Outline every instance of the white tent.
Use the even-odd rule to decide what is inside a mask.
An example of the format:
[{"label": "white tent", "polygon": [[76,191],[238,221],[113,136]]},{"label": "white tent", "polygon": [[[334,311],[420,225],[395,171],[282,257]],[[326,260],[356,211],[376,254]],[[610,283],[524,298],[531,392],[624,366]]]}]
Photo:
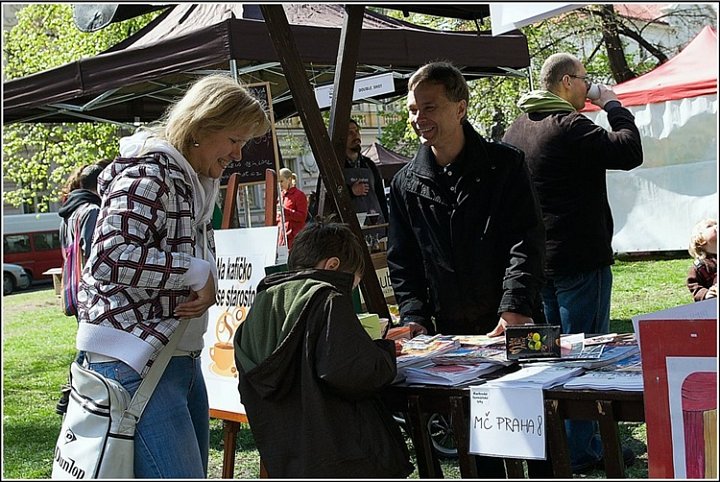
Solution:
[{"label": "white tent", "polygon": [[[619,253],[687,250],[693,224],[706,217],[718,218],[717,110],[718,52],[716,30],[706,26],[696,38],[674,57],[647,74],[613,87],[622,103],[632,111],[642,136],[644,164],[630,172],[608,171],[607,178],[609,199],[615,223],[613,242],[613,249]],[[609,129],[605,112],[588,103],[583,113],[600,125]]]}]

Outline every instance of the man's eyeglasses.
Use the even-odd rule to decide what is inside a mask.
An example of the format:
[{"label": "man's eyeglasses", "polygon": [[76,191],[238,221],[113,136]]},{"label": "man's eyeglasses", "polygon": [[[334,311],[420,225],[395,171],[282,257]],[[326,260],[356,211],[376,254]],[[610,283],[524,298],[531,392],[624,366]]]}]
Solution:
[{"label": "man's eyeglasses", "polygon": [[588,88],[592,83],[592,81],[591,77],[587,75],[583,76],[579,76],[571,74],[565,74],[570,77],[580,79],[585,83]]}]

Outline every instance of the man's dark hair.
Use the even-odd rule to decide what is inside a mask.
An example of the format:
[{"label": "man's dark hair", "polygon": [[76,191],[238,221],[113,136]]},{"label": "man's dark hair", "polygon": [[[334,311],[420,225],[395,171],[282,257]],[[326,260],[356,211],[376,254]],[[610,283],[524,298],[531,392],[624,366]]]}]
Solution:
[{"label": "man's dark hair", "polygon": [[408,84],[408,90],[412,90],[421,83],[425,82],[442,85],[444,86],[446,95],[449,100],[453,102],[458,102],[462,100],[469,102],[469,89],[467,83],[462,74],[452,63],[444,61],[429,63],[419,68],[410,78]]},{"label": "man's dark hair", "polygon": [[288,258],[288,268],[292,270],[313,268],[321,261],[336,256],[340,261],[339,271],[354,273],[362,273],[364,266],[363,248],[359,241],[347,224],[328,222],[318,218],[314,223],[305,226],[296,237]]},{"label": "man's dark hair", "polygon": [[355,119],[351,118],[349,120],[349,124],[353,124],[358,127],[358,129],[360,128],[359,124]]}]

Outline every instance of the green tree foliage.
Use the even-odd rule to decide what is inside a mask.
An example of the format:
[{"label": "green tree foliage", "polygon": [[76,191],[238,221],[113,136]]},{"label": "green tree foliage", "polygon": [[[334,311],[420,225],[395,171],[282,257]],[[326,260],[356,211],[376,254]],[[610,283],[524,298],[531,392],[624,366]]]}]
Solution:
[{"label": "green tree foliage", "polygon": [[[117,140],[121,132],[117,125],[101,123],[27,124],[4,125],[3,132],[3,176],[15,184],[17,188],[3,192],[4,202],[17,207],[27,205],[31,211],[47,211],[51,203],[57,200],[61,188],[68,176],[76,167],[94,162],[98,159],[117,156]],[[135,32],[155,16],[157,12],[111,25],[97,32],[85,33],[77,29],[73,21],[71,4],[42,4],[29,5],[18,12],[17,25],[7,32],[4,48],[6,63],[4,71],[7,80],[23,77],[98,54]]]},{"label": "green tree foliage", "polygon": [[[717,23],[716,12],[699,7],[673,11],[655,19],[640,21],[618,16],[611,5],[587,5],[563,15],[547,19],[521,29],[527,38],[531,62],[528,77],[489,77],[470,82],[471,102],[468,111],[468,119],[482,135],[491,138],[493,118],[498,112],[506,126],[521,113],[515,104],[522,94],[532,89],[539,89],[538,81],[540,68],[547,57],[556,52],[569,52],[578,57],[584,64],[591,75],[599,82],[612,85],[632,77],[644,74],[666,60],[671,52],[669,48],[653,44],[643,36],[648,26],[670,20],[676,25],[688,27],[699,31],[702,25]],[[381,144],[406,155],[413,155],[417,145],[417,138],[407,120],[406,109],[406,99],[402,98],[388,107],[385,117],[388,122],[380,137]],[[467,31],[490,30],[490,18],[481,23],[413,14],[406,18],[399,11],[386,9],[381,13],[421,25],[440,30]],[[625,48],[631,40],[638,43],[642,49],[633,55]],[[608,54],[608,45],[613,48],[620,44],[622,51],[611,60]],[[612,37],[614,31],[617,38]]]}]

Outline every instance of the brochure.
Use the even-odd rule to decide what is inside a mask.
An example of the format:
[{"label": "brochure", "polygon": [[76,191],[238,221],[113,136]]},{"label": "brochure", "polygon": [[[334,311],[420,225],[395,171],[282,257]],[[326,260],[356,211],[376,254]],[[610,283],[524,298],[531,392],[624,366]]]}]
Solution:
[{"label": "brochure", "polygon": [[565,381],[582,373],[584,369],[580,367],[566,367],[555,364],[532,364],[525,365],[519,370],[496,379],[487,381],[488,385],[497,386],[508,386],[516,388],[550,388],[558,385],[562,385]]},{"label": "brochure", "polygon": [[463,346],[454,350],[433,357],[432,360],[436,365],[449,365],[460,364],[471,365],[489,363],[504,366],[512,365],[515,362],[507,359],[506,351],[504,345],[488,346],[483,347],[475,346]]},{"label": "brochure", "polygon": [[461,385],[472,381],[475,385],[484,382],[477,379],[482,375],[492,372],[501,368],[500,365],[490,363],[471,365],[436,365],[430,362],[429,364],[409,367],[402,370],[406,378],[406,383],[430,384],[450,386]]},{"label": "brochure", "polygon": [[580,389],[609,390],[636,391],[643,391],[643,379],[642,372],[622,371],[596,370],[592,370],[570,380],[563,384],[563,388]]}]

